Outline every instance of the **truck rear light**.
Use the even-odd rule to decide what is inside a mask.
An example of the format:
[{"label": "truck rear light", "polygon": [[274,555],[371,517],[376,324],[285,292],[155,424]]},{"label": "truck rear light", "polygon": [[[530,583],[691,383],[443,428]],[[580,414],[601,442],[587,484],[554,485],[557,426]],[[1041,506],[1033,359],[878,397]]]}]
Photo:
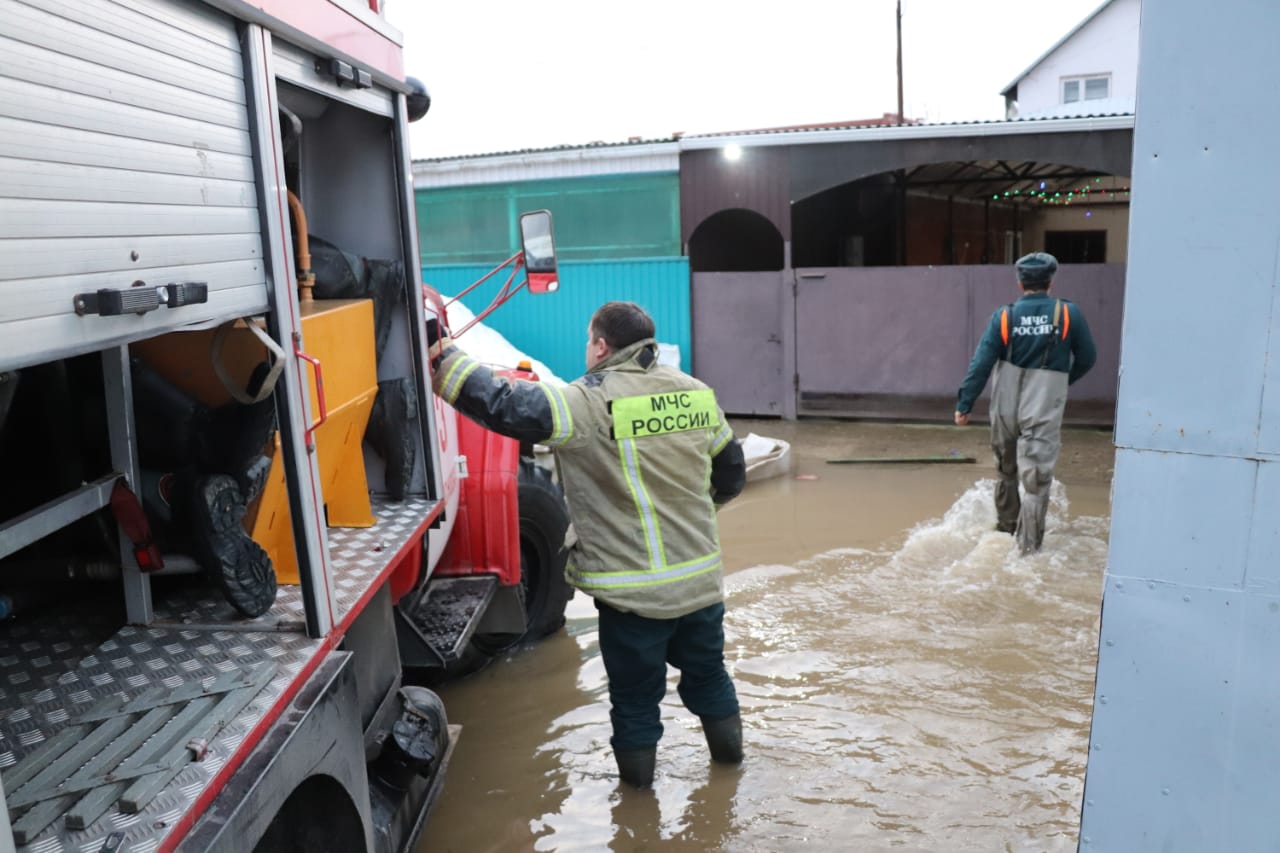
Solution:
[{"label": "truck rear light", "polygon": [[153,572],[164,568],[164,559],[159,549],[153,540],[149,522],[141,503],[133,491],[131,491],[122,479],[116,482],[110,498],[110,510],[121,530],[132,545],[132,550],[140,570],[144,572]]}]

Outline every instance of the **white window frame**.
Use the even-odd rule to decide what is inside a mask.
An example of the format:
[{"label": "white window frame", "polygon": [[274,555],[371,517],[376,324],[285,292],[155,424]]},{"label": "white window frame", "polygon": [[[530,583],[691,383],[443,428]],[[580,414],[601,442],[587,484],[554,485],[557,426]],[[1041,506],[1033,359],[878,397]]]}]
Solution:
[{"label": "white window frame", "polygon": [[[1060,102],[1064,104],[1071,103],[1077,103],[1087,100],[1095,100],[1109,98],[1111,94],[1111,73],[1100,74],[1080,75],[1062,78],[1060,82]],[[1089,81],[1105,80],[1107,87],[1107,92],[1100,98],[1086,98],[1087,85]],[[1067,100],[1067,88],[1069,84],[1076,84],[1078,95],[1074,100]]]}]

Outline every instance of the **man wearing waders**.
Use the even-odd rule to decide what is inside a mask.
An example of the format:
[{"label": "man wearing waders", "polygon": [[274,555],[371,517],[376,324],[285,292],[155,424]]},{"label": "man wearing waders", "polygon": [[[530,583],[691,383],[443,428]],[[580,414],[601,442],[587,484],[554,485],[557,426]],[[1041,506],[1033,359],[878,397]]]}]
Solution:
[{"label": "man wearing waders", "polygon": [[735,689],[724,665],[722,562],[715,507],[738,495],[745,482],[745,460],[712,390],[691,376],[658,363],[654,323],[645,310],[630,302],[609,302],[598,309],[589,323],[586,350],[587,373],[566,387],[499,377],[429,328],[434,388],[443,399],[487,428],[518,439],[546,444],[554,451],[576,539],[570,546],[566,575],[571,584],[596,599],[601,656],[608,676],[613,734],[611,743],[622,781],[640,788],[653,784],[657,744],[663,732],[659,704],[665,694],[668,662],[681,672],[677,690],[685,706],[700,718],[713,761],[736,764],[742,760],[742,731]]},{"label": "man wearing waders", "polygon": [[[1024,294],[1015,302],[996,311],[982,337],[959,391],[954,419],[957,425],[968,424],[970,411],[995,366],[990,408],[991,440],[1000,477],[995,494],[997,530],[1014,534],[1022,554],[1039,550],[1043,540],[1050,486],[1061,445],[1061,428],[1068,386],[1089,372],[1096,359],[1095,346],[1082,312],[1075,304],[1048,295],[1058,266],[1056,258],[1046,253],[1032,253],[1016,261],[1017,278]],[[1020,499],[1019,481],[1024,493]]]}]

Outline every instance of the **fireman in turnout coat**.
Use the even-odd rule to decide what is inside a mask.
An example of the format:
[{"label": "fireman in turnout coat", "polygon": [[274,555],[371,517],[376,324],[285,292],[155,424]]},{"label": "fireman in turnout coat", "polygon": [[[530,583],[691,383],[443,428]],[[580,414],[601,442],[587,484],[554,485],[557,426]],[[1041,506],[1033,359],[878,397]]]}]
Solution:
[{"label": "fireman in turnout coat", "polygon": [[[1015,267],[1022,295],[1016,302],[996,310],[983,335],[960,388],[954,418],[956,424],[964,425],[994,366],[995,376],[990,404],[991,442],[1000,476],[995,493],[998,530],[1014,534],[1022,554],[1041,549],[1051,483],[1061,445],[1061,427],[1069,385],[1085,375],[1096,362],[1096,349],[1081,309],[1066,300],[1053,298],[1048,293],[1059,263],[1048,253],[1032,253],[1017,260]],[[1025,494],[1019,496],[1019,481]]]},{"label": "fireman in turnout coat", "polygon": [[587,373],[566,387],[498,377],[443,338],[431,344],[435,389],[445,400],[489,429],[521,440],[541,443],[553,448],[572,521],[566,574],[571,584],[596,599],[602,657],[609,680],[613,734],[611,742],[622,780],[639,788],[652,784],[668,662],[681,671],[678,692],[688,710],[700,717],[713,760],[734,764],[742,760],[741,722],[735,689],[724,665],[722,564],[715,507],[738,495],[745,482],[745,458],[711,390],[693,377],[658,363],[653,320],[635,303],[609,302],[597,310],[589,324],[586,354]]}]

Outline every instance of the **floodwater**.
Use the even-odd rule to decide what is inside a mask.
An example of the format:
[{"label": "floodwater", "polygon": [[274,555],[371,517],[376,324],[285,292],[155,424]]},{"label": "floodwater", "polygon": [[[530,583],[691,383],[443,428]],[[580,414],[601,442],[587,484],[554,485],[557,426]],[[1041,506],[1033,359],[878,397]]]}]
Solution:
[{"label": "floodwater", "polygon": [[[522,853],[526,851],[1064,851],[1075,851],[1092,701],[1112,459],[1108,432],[1068,431],[1042,553],[1018,558],[1012,537],[994,532],[993,475],[984,428],[734,420],[739,437],[750,431],[793,442],[793,471],[749,486],[720,515],[727,570],[726,658],[742,704],[746,761],[739,769],[710,764],[697,720],[680,706],[671,677],[653,792],[620,787],[609,746],[607,681],[599,655],[594,607],[580,593],[569,605],[567,630],[441,690],[452,722],[463,726],[444,789],[418,849],[422,853]],[[977,464],[828,464],[831,457],[977,456]]]}]

